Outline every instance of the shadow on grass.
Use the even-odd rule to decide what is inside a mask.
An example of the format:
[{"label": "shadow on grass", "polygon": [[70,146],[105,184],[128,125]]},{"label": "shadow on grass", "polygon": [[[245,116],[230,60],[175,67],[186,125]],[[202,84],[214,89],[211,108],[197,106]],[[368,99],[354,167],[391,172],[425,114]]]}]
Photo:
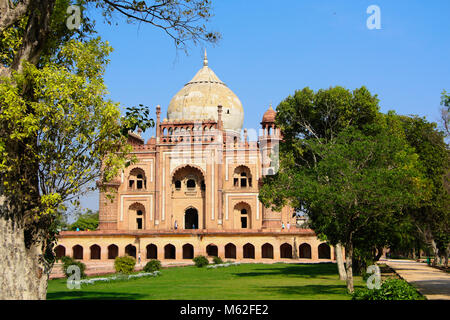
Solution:
[{"label": "shadow on grass", "polygon": [[269,276],[271,275],[276,276],[282,275],[285,276],[294,276],[304,278],[315,278],[325,276],[331,276],[333,275],[338,276],[337,267],[334,263],[324,263],[322,264],[295,264],[278,268],[274,267],[270,268],[255,268],[253,272],[234,273],[235,276],[242,277]]},{"label": "shadow on grass", "polygon": [[134,293],[123,293],[107,292],[103,291],[99,292],[89,291],[61,291],[57,292],[47,293],[47,300],[67,300],[65,299],[72,300],[135,300],[142,299],[146,296],[140,294]]},{"label": "shadow on grass", "polygon": [[264,292],[272,292],[279,295],[295,295],[299,296],[306,295],[312,296],[321,295],[327,296],[332,295],[341,296],[347,292],[345,285],[306,285],[302,286],[279,286],[263,287]]}]

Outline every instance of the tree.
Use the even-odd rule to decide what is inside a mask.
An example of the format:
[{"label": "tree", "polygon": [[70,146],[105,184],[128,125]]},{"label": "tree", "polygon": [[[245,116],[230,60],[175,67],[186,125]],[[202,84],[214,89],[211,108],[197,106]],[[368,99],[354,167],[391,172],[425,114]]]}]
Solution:
[{"label": "tree", "polygon": [[[311,139],[323,139],[327,141],[333,140],[339,132],[350,125],[362,126],[367,123],[371,123],[376,120],[378,111],[378,100],[376,95],[372,96],[368,90],[364,87],[357,89],[352,92],[340,86],[324,90],[322,89],[315,93],[311,89],[307,88],[295,92],[294,96],[290,96],[282,102],[277,109],[277,124],[283,132],[284,142],[280,147],[281,155],[293,151],[294,162],[303,164],[314,159],[312,154],[303,154],[302,141],[298,138]],[[346,276],[344,272],[344,263],[340,254],[336,256],[340,280],[345,280]],[[336,243],[336,249],[340,250],[342,244]]]},{"label": "tree", "polygon": [[280,146],[280,169],[276,175],[265,177],[259,198],[267,205],[271,204],[275,210],[286,204],[306,209],[313,230],[318,234],[324,234],[331,244],[341,243],[344,247],[346,255],[347,289],[353,293],[353,276],[352,261],[357,240],[375,225],[381,223],[386,224],[392,219],[401,214],[405,206],[416,202],[424,185],[417,168],[417,157],[405,139],[399,121],[392,115],[384,116],[378,113],[377,99],[364,88],[354,91],[353,94],[341,88],[332,88],[326,91],[319,91],[316,95],[308,89],[297,91],[294,97],[289,97],[278,106],[277,122],[283,133],[285,140]]},{"label": "tree", "polygon": [[87,212],[83,213],[79,212],[76,221],[70,225],[69,230],[74,231],[78,230],[82,231],[91,230],[96,230],[98,226],[99,222],[99,213],[98,211],[94,212],[88,208]]},{"label": "tree", "polygon": [[177,47],[185,49],[188,42],[208,41],[215,42],[218,38],[218,34],[207,31],[202,23],[210,18],[210,2],[206,0],[105,1],[37,0],[0,0],[0,234],[0,287],[0,299],[45,299],[48,277],[54,261],[53,247],[57,234],[59,215],[65,201],[76,200],[82,192],[87,192],[92,181],[98,179],[105,185],[126,165],[133,160],[129,156],[130,147],[127,143],[127,132],[138,127],[144,130],[154,124],[148,117],[148,109],[143,106],[129,109],[126,117],[121,117],[118,104],[106,99],[106,88],[103,82],[103,75],[108,55],[112,50],[108,44],[93,36],[95,24],[84,15],[82,29],[69,30],[66,26],[68,5],[78,4],[85,15],[87,6],[94,6],[103,13],[106,21],[111,22],[112,15],[116,13],[127,18],[129,22],[138,21],[151,24],[163,30],[173,38]]},{"label": "tree", "polygon": [[442,92],[441,99],[441,106],[442,104],[441,113],[441,119],[444,131],[447,138],[450,136],[450,94],[448,94],[445,90]]},{"label": "tree", "polygon": [[[422,173],[426,178],[430,186],[430,195],[427,201],[422,203],[419,207],[411,208],[409,212],[411,219],[422,239],[432,250],[437,259],[440,251],[448,258],[449,245],[450,241],[450,200],[448,184],[448,177],[450,168],[449,153],[448,147],[444,141],[444,133],[437,130],[437,123],[430,123],[424,118],[414,116],[412,117],[401,117],[406,137],[409,143],[415,150],[418,155],[420,166]],[[435,258],[433,263],[437,263]]]},{"label": "tree", "polygon": [[78,30],[69,30],[65,28],[67,16],[66,11],[69,5],[74,4],[79,6],[82,14],[87,12],[86,8],[92,6],[101,11],[107,23],[111,24],[115,15],[126,18],[129,23],[137,22],[149,24],[164,31],[167,35],[173,39],[176,47],[186,50],[189,42],[197,43],[203,41],[215,43],[220,39],[220,34],[207,29],[204,23],[208,21],[211,16],[211,0],[155,0],[143,1],[103,0],[80,0],[76,1],[68,0],[0,0],[0,33],[16,28],[25,18],[26,22],[18,29],[22,37],[11,65],[4,66],[0,71],[0,75],[10,75],[12,70],[22,71],[24,61],[36,65],[41,61],[43,55],[56,50],[61,43],[76,34],[82,35],[93,31],[93,24],[88,16],[83,16],[83,26],[82,33]]}]

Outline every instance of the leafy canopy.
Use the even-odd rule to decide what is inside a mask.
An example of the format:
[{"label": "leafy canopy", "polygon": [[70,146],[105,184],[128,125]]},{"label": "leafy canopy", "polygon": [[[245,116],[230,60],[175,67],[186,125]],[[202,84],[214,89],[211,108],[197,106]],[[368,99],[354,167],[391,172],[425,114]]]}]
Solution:
[{"label": "leafy canopy", "polygon": [[[0,115],[1,131],[7,133],[0,136],[0,150],[1,154],[0,167],[4,192],[13,198],[32,201],[26,194],[36,192],[34,185],[29,183],[30,178],[23,174],[23,166],[33,167],[37,164],[38,191],[39,197],[38,205],[27,212],[28,218],[37,219],[42,215],[50,214],[64,202],[88,191],[90,182],[99,176],[103,169],[102,180],[108,181],[117,176],[124,164],[130,161],[128,154],[132,148],[126,143],[126,138],[123,134],[125,118],[121,118],[120,111],[117,104],[105,98],[107,91],[103,79],[107,58],[112,49],[107,43],[97,38],[85,41],[70,40],[64,45],[55,57],[41,68],[27,64],[23,73],[14,73],[12,79],[0,82],[0,104],[2,108]],[[21,89],[31,86],[33,100],[29,100]]]}]

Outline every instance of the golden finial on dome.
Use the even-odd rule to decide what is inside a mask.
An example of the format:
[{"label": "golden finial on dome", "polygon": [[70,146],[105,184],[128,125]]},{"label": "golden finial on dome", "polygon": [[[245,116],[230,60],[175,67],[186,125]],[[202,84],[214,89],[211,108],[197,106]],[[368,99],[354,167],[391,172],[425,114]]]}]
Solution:
[{"label": "golden finial on dome", "polygon": [[208,66],[208,62],[206,49],[205,47],[204,53],[204,57],[203,64],[204,66]]}]

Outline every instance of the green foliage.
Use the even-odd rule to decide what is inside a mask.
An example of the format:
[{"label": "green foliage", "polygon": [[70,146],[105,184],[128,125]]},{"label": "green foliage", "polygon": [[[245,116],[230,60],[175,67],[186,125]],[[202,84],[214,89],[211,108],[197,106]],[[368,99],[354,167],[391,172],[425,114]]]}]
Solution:
[{"label": "green foliage", "polygon": [[441,98],[441,105],[443,106],[441,110],[441,119],[444,131],[447,138],[449,138],[450,136],[450,95],[445,89],[442,93]]},{"label": "green foliage", "polygon": [[80,231],[89,230],[96,230],[98,226],[99,222],[99,214],[97,210],[97,212],[93,212],[89,209],[88,212],[79,215],[77,221],[70,225],[69,230],[73,231],[77,230],[77,227]]},{"label": "green foliage", "polygon": [[145,131],[145,130],[154,126],[154,120],[150,118],[149,109],[140,103],[138,107],[128,107],[126,110],[126,116],[123,123],[122,135],[126,136],[130,130],[134,131],[139,128]]},{"label": "green foliage", "polygon": [[280,103],[277,109],[277,125],[281,128],[286,144],[293,147],[298,146],[298,138],[301,137],[304,139],[319,138],[327,140],[331,140],[341,131],[350,126],[354,126],[358,128],[366,124],[375,122],[379,111],[378,100],[377,95],[372,95],[364,86],[351,92],[350,90],[339,86],[327,89],[320,89],[316,93],[307,87],[301,90],[296,91],[294,96],[290,96]]},{"label": "green foliage", "polygon": [[362,289],[358,289],[353,293],[352,298],[354,300],[422,300],[425,298],[420,294],[418,293],[416,289],[405,281],[400,279],[390,278],[382,282],[380,289],[370,289],[366,288]]},{"label": "green foliage", "polygon": [[[84,42],[72,40],[66,43],[57,54],[58,63],[49,63],[40,68],[27,64],[23,74],[14,74],[14,81],[0,81],[0,102],[2,109],[0,116],[0,127],[9,134],[0,136],[0,149],[1,155],[0,172],[3,176],[3,188],[6,194],[20,196],[26,201],[27,197],[23,194],[18,195],[18,191],[31,193],[29,183],[20,176],[22,166],[32,167],[39,163],[39,208],[32,202],[34,219],[53,213],[65,201],[69,201],[90,190],[88,186],[90,182],[101,176],[104,183],[114,178],[129,160],[129,152],[131,148],[126,142],[126,137],[121,134],[123,129],[118,105],[104,98],[107,93],[103,80],[103,76],[108,54],[113,50],[110,46],[97,38]],[[20,88],[31,84],[33,89],[33,101],[29,101]],[[15,145],[23,146],[22,152],[17,152]]]},{"label": "green foliage", "polygon": [[214,257],[213,259],[213,263],[216,264],[222,264],[224,263],[222,259],[221,258],[217,256],[218,257]]},{"label": "green foliage", "polygon": [[86,268],[86,266],[85,264],[70,257],[66,256],[65,256],[61,258],[62,266],[64,275],[67,277],[71,276],[72,274],[73,273],[68,273],[67,270],[69,267],[69,266],[73,265],[77,266],[80,270],[80,274],[81,278],[85,278],[86,276],[85,272]]},{"label": "green foliage", "polygon": [[[372,94],[364,87],[351,92],[341,87],[336,87],[314,93],[309,87],[297,92],[280,103],[277,110],[276,122],[283,132],[284,140],[279,149],[280,166],[276,176],[265,176],[259,196],[260,200],[266,205],[277,211],[286,205],[300,209],[307,214],[309,226],[318,234],[325,237],[333,245],[340,243],[345,247],[348,257],[352,259],[355,252],[360,269],[375,259],[378,252],[390,242],[392,235],[407,230],[407,224],[403,223],[406,208],[416,208],[424,201],[428,201],[430,196],[429,183],[424,177],[415,149],[409,144],[401,122],[398,116],[391,112],[386,115],[380,113],[377,96]],[[350,291],[352,287],[350,278],[347,283]]]},{"label": "green foliage", "polygon": [[413,117],[401,117],[406,137],[409,143],[415,150],[418,155],[419,167],[430,187],[428,191],[430,196],[417,207],[412,207],[408,209],[409,216],[412,224],[416,226],[420,239],[430,244],[433,238],[441,249],[447,248],[450,241],[450,200],[448,180],[450,169],[450,154],[447,146],[444,140],[444,134],[437,130],[437,124],[426,121],[426,119],[415,116]]},{"label": "green foliage", "polygon": [[118,273],[125,274],[131,274],[134,270],[135,264],[136,266],[136,260],[132,257],[128,256],[125,256],[121,257],[116,257],[115,261],[114,262],[115,271]]},{"label": "green foliage", "polygon": [[209,263],[208,259],[204,256],[203,256],[199,255],[201,256],[196,256],[193,260],[196,266],[200,268],[208,265]]},{"label": "green foliage", "polygon": [[143,270],[146,272],[152,272],[157,271],[161,269],[161,262],[158,260],[154,259],[147,262],[148,263],[144,266]]},{"label": "green foliage", "polygon": [[308,213],[310,224],[316,232],[324,234],[332,244],[339,243],[346,244],[359,234],[363,234],[372,227],[389,225],[404,206],[416,203],[423,192],[424,184],[417,169],[417,157],[399,132],[395,132],[395,125],[388,118],[384,125],[365,126],[362,130],[350,127],[341,131],[332,142],[327,143],[322,139],[310,139],[302,141],[304,154],[308,153],[311,160],[300,166],[293,165],[295,156],[287,151],[280,155],[282,164],[278,176],[266,178],[265,183],[260,192],[260,198],[266,203],[278,204],[288,199],[293,207],[302,208]]},{"label": "green foliage", "polygon": [[22,43],[22,39],[21,35],[24,31],[27,23],[27,18],[23,18],[12,26],[12,27],[7,29],[0,33],[0,64],[4,66],[10,66],[12,63],[15,55],[19,49]]}]

